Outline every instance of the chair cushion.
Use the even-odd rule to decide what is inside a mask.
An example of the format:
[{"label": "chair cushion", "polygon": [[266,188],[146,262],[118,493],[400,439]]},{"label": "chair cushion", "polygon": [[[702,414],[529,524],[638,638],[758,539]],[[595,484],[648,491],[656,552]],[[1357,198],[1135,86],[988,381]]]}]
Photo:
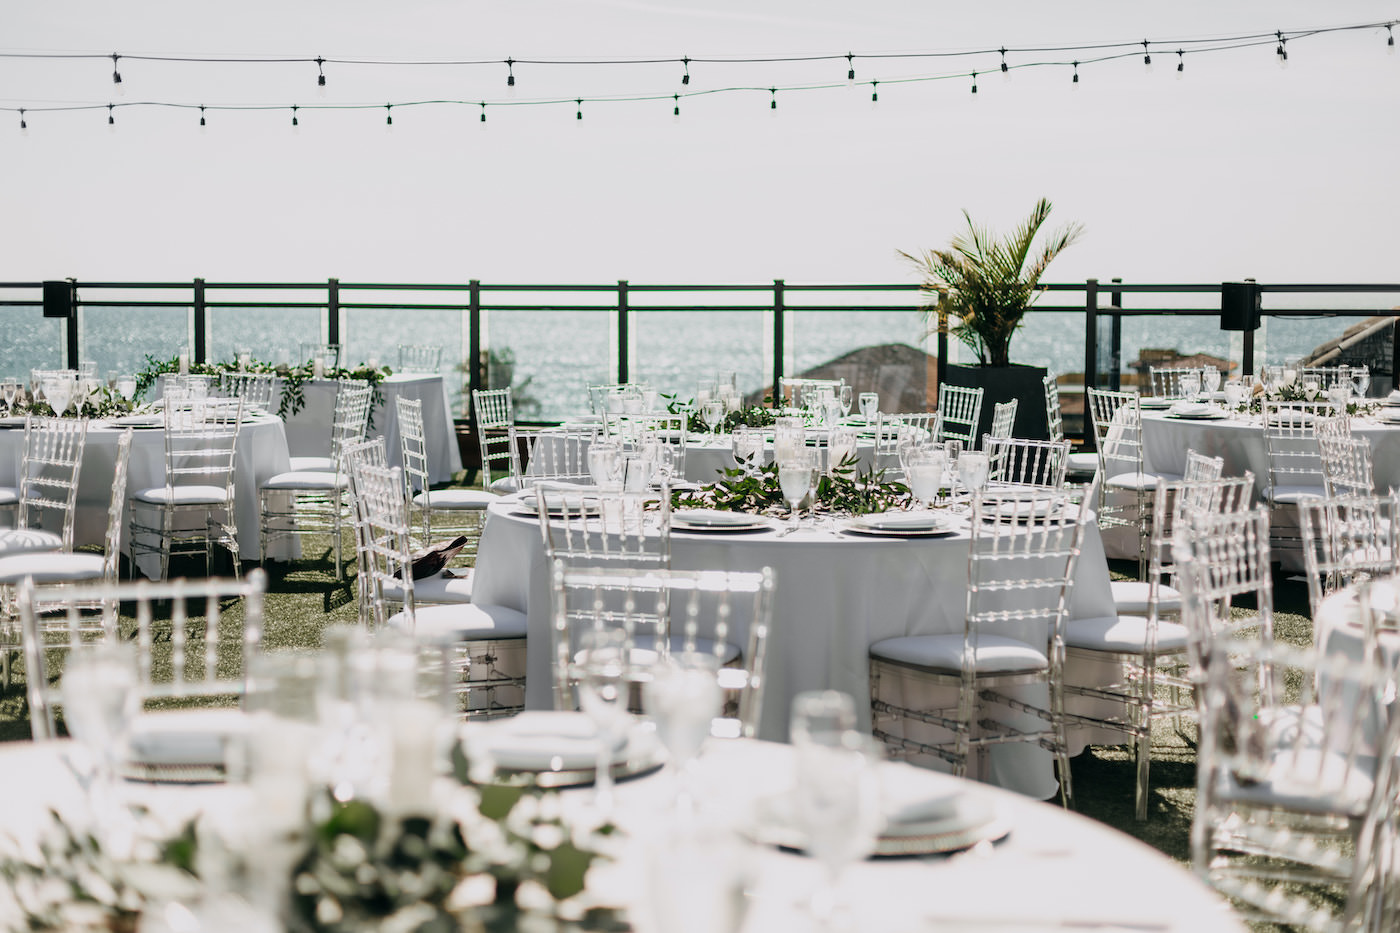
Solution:
[{"label": "chair cushion", "polygon": [[325,490],[344,489],[348,487],[348,478],[331,471],[290,471],[276,474],[261,484],[260,488],[266,490]]},{"label": "chair cushion", "polygon": [[[1114,581],[1110,584],[1116,612],[1120,615],[1146,615],[1149,609],[1150,584],[1145,581]],[[1158,587],[1157,606],[1159,612],[1178,612],[1181,607],[1181,595],[1176,589],[1161,583]]]},{"label": "chair cushion", "polygon": [[[876,658],[917,667],[954,673],[961,670],[961,660],[964,648],[964,635],[956,634],[905,636],[881,640],[871,646],[870,654]],[[983,634],[978,639],[973,669],[982,674],[1033,673],[1048,670],[1048,661],[1044,651],[1024,642],[1002,636]]]},{"label": "chair cushion", "polygon": [[247,735],[252,722],[249,716],[235,708],[191,708],[143,713],[133,721],[128,742],[131,762],[147,765],[197,765],[224,766],[229,744]]},{"label": "chair cushion", "polygon": [[1266,489],[1262,498],[1274,504],[1297,504],[1305,498],[1325,498],[1326,490],[1322,485],[1288,484],[1280,484]]},{"label": "chair cushion", "polygon": [[492,492],[502,496],[513,494],[520,491],[520,485],[513,476],[506,476],[495,480],[490,484],[489,489]]},{"label": "chair cushion", "polygon": [[295,472],[307,471],[332,472],[337,468],[334,462],[329,456],[319,456],[289,456],[289,470]]},{"label": "chair cushion", "polygon": [[1092,453],[1071,453],[1067,460],[1067,473],[1075,475],[1087,475],[1095,473],[1098,469],[1099,464],[1097,455]]},{"label": "chair cushion", "polygon": [[1140,474],[1133,472],[1122,473],[1109,477],[1104,481],[1106,486],[1113,488],[1155,490],[1158,478],[1169,482],[1182,480],[1182,476],[1178,474],[1159,472],[1144,472]]},{"label": "chair cushion", "polygon": [[[1093,651],[1124,653],[1143,653],[1146,644],[1148,620],[1141,616],[1126,615],[1070,620],[1066,622],[1064,639],[1067,647]],[[1157,621],[1156,651],[1160,653],[1185,651],[1188,635],[1186,627],[1177,623]]]},{"label": "chair cushion", "polygon": [[[635,638],[629,661],[633,667],[643,671],[648,671],[660,662],[655,636],[639,635]],[[697,637],[694,642],[694,649],[696,653],[710,657],[718,657],[721,666],[733,663],[741,657],[740,649],[729,643],[720,644],[711,639]],[[682,653],[686,647],[684,635],[672,635],[669,639],[669,652],[674,655]],[[574,657],[575,664],[583,664],[587,658],[587,651],[578,651]]]},{"label": "chair cushion", "polygon": [[14,487],[0,486],[0,506],[6,506],[18,503],[18,492]]},{"label": "chair cushion", "polygon": [[37,584],[73,582],[101,578],[104,568],[103,555],[91,553],[41,552],[11,553],[0,557],[0,584],[14,584],[30,576]]},{"label": "chair cushion", "polygon": [[[524,613],[501,606],[470,604],[443,604],[416,608],[413,636],[427,642],[446,642],[479,640],[525,638],[527,630],[526,617]],[[406,613],[400,612],[389,618],[388,625],[400,629],[407,629]]]},{"label": "chair cushion", "polygon": [[168,504],[179,505],[223,505],[227,498],[227,491],[224,487],[199,485],[177,486],[169,490],[164,486],[150,488],[137,491],[133,496],[135,500],[146,503],[162,505]]},{"label": "chair cushion", "polygon": [[[453,569],[454,577],[446,577],[441,573],[419,580],[415,580],[413,585],[416,604],[459,604],[471,602],[473,583],[472,570]],[[402,602],[402,586],[397,582],[386,582],[383,587],[384,597],[391,601]]]},{"label": "chair cushion", "polygon": [[62,546],[62,538],[55,533],[38,529],[2,529],[0,533],[0,555],[5,555],[39,551],[50,551],[59,550]]},{"label": "chair cushion", "polygon": [[416,494],[412,500],[417,507],[445,510],[484,510],[493,502],[501,498],[497,493],[479,490],[452,488],[440,490],[432,490]]}]

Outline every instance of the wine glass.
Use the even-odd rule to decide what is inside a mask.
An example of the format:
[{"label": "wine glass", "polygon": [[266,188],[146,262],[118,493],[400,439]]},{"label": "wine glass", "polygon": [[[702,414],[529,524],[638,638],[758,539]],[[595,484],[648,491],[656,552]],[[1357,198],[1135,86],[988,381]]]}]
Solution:
[{"label": "wine glass", "polygon": [[45,380],[43,392],[56,416],[62,415],[67,409],[71,401],[75,385],[72,379],[65,372],[53,375]]},{"label": "wine glass", "polygon": [[686,650],[672,655],[652,668],[650,681],[645,684],[646,711],[655,723],[658,737],[667,750],[671,768],[677,783],[677,800],[682,809],[688,810],[694,805],[690,782],[691,765],[710,733],[714,718],[721,713],[723,697],[718,678],[719,660],[715,655]]},{"label": "wine glass", "polygon": [[798,509],[801,502],[807,495],[812,484],[815,467],[814,452],[806,448],[788,452],[784,459],[779,460],[779,484],[784,499],[789,503],[791,510],[791,520],[788,531],[796,530],[799,525]]},{"label": "wine glass", "polygon": [[967,488],[975,500],[988,483],[989,466],[988,455],[983,451],[965,451],[958,459],[958,477],[963,486]]},{"label": "wine glass", "polygon": [[1193,370],[1181,373],[1180,384],[1182,396],[1188,401],[1194,401],[1201,390],[1201,375],[1199,371]]},{"label": "wine glass", "polygon": [[139,679],[136,650],[132,643],[105,641],[75,648],[67,656],[60,686],[64,720],[69,732],[85,749],[90,756],[96,786],[105,790],[114,780],[117,765],[122,759],[128,728],[140,709]]},{"label": "wine glass", "polygon": [[617,485],[621,478],[621,445],[612,441],[597,441],[590,445],[588,452],[588,464],[590,475],[596,485],[603,488],[611,488]]},{"label": "wine glass", "polygon": [[841,407],[843,419],[849,417],[854,397],[854,391],[851,385],[842,383],[838,390],[838,397]]},{"label": "wine glass", "polygon": [[1219,390],[1221,383],[1221,374],[1218,368],[1212,365],[1208,365],[1203,368],[1201,375],[1202,388],[1208,393],[1212,395]]},{"label": "wine glass", "polygon": [[594,804],[603,820],[611,812],[613,803],[613,781],[611,767],[617,746],[624,740],[629,719],[628,709],[630,653],[630,641],[623,629],[588,629],[580,634],[580,650],[575,664],[580,709],[594,722],[598,742],[595,766]]},{"label": "wine glass", "polygon": [[0,384],[0,396],[2,396],[6,407],[6,413],[9,414],[13,411],[15,399],[21,390],[21,384],[15,377],[6,377]]},{"label": "wine glass", "polygon": [[721,420],[724,414],[724,401],[717,397],[710,397],[705,400],[701,406],[702,416],[707,425],[712,443],[717,439]]},{"label": "wine glass", "polygon": [[1363,365],[1357,368],[1353,371],[1353,380],[1357,396],[1363,399],[1367,397],[1371,379],[1368,367]]},{"label": "wine glass", "polygon": [[136,392],[136,380],[134,376],[127,374],[122,374],[115,380],[115,390],[124,400],[129,401],[133,400]]},{"label": "wine glass", "polygon": [[1240,382],[1232,380],[1224,384],[1224,391],[1227,405],[1231,411],[1236,411],[1244,402],[1249,394],[1250,390]]},{"label": "wine glass", "polygon": [[737,465],[741,467],[747,475],[752,475],[755,470],[755,462],[763,446],[763,437],[759,432],[741,424],[736,426],[731,434],[731,451]]},{"label": "wine glass", "polygon": [[874,423],[879,409],[879,395],[875,392],[862,392],[859,396],[859,405],[862,418],[867,425]]},{"label": "wine glass", "polygon": [[943,475],[946,465],[946,452],[941,448],[933,446],[910,450],[907,459],[906,473],[916,506],[921,504],[923,508],[930,508],[936,499],[942,486]]}]

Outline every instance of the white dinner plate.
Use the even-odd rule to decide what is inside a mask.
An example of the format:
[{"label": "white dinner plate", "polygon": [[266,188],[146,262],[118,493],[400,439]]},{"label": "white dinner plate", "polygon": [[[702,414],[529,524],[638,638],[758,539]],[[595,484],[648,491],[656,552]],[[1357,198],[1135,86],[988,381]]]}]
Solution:
[{"label": "white dinner plate", "polygon": [[1139,404],[1142,409],[1162,409],[1169,408],[1178,400],[1164,398],[1150,397],[1139,398]]},{"label": "white dinner plate", "polygon": [[673,512],[671,518],[672,528],[690,531],[726,532],[750,531],[772,528],[771,523],[767,519],[747,513],[712,509],[688,509]]},{"label": "white dinner plate", "polygon": [[[600,742],[594,722],[584,713],[573,711],[528,711],[505,719],[463,725],[461,735],[468,754],[488,755],[498,772],[532,773],[540,785],[559,787],[591,782],[595,776]],[[614,743],[609,756],[613,777],[629,777],[653,770],[663,763],[664,749],[656,738],[653,724],[638,720]]]},{"label": "white dinner plate", "polygon": [[897,537],[924,537],[950,535],[956,533],[949,525],[945,517],[934,513],[893,511],[852,517],[843,529],[850,533],[874,536]]},{"label": "white dinner plate", "polygon": [[1230,417],[1229,413],[1218,409],[1209,409],[1201,411],[1190,411],[1168,412],[1166,417],[1181,420],[1224,420]]},{"label": "white dinner plate", "polygon": [[[598,508],[599,502],[591,487],[580,486],[578,491],[571,490],[565,491],[551,490],[544,493],[544,503],[551,516],[562,515],[566,508],[572,513],[576,514],[583,509],[594,511]],[[522,509],[531,513],[538,514],[539,508],[538,498],[534,490],[519,494],[518,501]]]}]

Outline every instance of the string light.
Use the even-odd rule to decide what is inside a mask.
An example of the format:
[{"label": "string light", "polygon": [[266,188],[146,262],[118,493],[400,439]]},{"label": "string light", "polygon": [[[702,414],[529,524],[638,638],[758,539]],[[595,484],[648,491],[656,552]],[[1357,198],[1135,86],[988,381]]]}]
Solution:
[{"label": "string light", "polygon": [[27,131],[27,123],[25,119],[25,110],[22,108],[19,109],[20,123],[20,127],[21,131]]},{"label": "string light", "polygon": [[1178,78],[1184,71],[1184,52],[1182,49],[1178,49],[1177,53],[1179,58],[1178,64],[1176,70],[1178,74]]},{"label": "string light", "polygon": [[680,114],[679,103],[679,93],[673,95],[674,104],[673,113],[674,117],[678,118]]},{"label": "string light", "polygon": [[871,103],[878,103],[878,81],[872,81],[871,84],[872,88]]},{"label": "string light", "polygon": [[1080,79],[1078,69],[1079,62],[1077,60],[1072,63],[1074,70],[1073,74],[1072,83],[1076,85],[1078,84]]},{"label": "string light", "polygon": [[582,121],[583,117],[581,107],[582,103],[582,99],[576,99],[575,101],[577,106],[576,115],[576,120]]},{"label": "string light", "polygon": [[1284,65],[1287,63],[1288,55],[1286,48],[1286,39],[1281,31],[1277,31],[1276,35],[1278,39],[1278,43],[1276,51],[1277,58],[1280,65]]},{"label": "string light", "polygon": [[1386,28],[1388,33],[1387,44],[1387,54],[1394,54],[1395,46],[1395,39],[1393,33],[1393,24],[1386,24]]},{"label": "string light", "polygon": [[318,76],[317,81],[318,87],[323,88],[326,86],[326,77],[324,73],[323,67],[325,60],[319,56],[315,59],[318,69]]},{"label": "string light", "polygon": [[1142,43],[1144,50],[1144,65],[1149,71],[1151,68],[1152,61],[1149,48],[1149,40],[1144,39]]},{"label": "string light", "polygon": [[507,58],[505,62],[508,67],[507,88],[515,88],[515,77],[513,73],[513,68],[514,60],[511,58]]},{"label": "string light", "polygon": [[688,68],[690,61],[689,57],[683,57],[681,61],[683,65],[684,71],[681,81],[681,85],[689,85],[690,81],[690,74]]},{"label": "string light", "polygon": [[855,73],[853,65],[853,53],[849,52],[846,55],[848,66],[847,80],[848,84],[854,84],[855,80]]},{"label": "string light", "polygon": [[110,103],[107,106],[109,111],[109,115],[108,122],[109,127],[114,127],[115,123],[114,116],[114,105]]},{"label": "string light", "polygon": [[205,108],[204,104],[199,106],[200,113],[199,126],[204,128],[206,125],[205,112]]},{"label": "string light", "polygon": [[294,128],[299,126],[298,111],[298,105],[291,105],[291,124]]},{"label": "string light", "polygon": [[769,87],[771,97],[770,104],[770,111],[776,111],[777,107],[776,98],[776,87]]},{"label": "string light", "polygon": [[1006,60],[1006,55],[1007,49],[1003,46],[998,50],[1001,56],[1000,69],[1003,82],[1009,82],[1011,76],[1008,64]]},{"label": "string light", "polygon": [[113,63],[113,71],[112,78],[114,84],[122,84],[122,77],[119,71],[119,62],[120,56],[114,52],[111,56]]},{"label": "string light", "polygon": [[971,94],[978,94],[978,89],[976,81],[977,76],[977,72],[971,72]]},{"label": "string light", "polygon": [[392,104],[385,104],[386,112],[386,126],[393,126],[392,113]]},{"label": "string light", "polygon": [[484,125],[487,121],[486,110],[487,105],[484,101],[479,104],[481,109],[480,114],[480,118],[479,122]]}]

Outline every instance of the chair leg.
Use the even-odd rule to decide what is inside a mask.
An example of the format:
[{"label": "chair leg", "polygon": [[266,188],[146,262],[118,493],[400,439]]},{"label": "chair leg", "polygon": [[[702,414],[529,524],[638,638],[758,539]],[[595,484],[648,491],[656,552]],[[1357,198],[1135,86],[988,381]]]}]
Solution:
[{"label": "chair leg", "polygon": [[171,551],[173,544],[173,510],[163,506],[161,520],[160,562],[159,581],[168,580]]}]

